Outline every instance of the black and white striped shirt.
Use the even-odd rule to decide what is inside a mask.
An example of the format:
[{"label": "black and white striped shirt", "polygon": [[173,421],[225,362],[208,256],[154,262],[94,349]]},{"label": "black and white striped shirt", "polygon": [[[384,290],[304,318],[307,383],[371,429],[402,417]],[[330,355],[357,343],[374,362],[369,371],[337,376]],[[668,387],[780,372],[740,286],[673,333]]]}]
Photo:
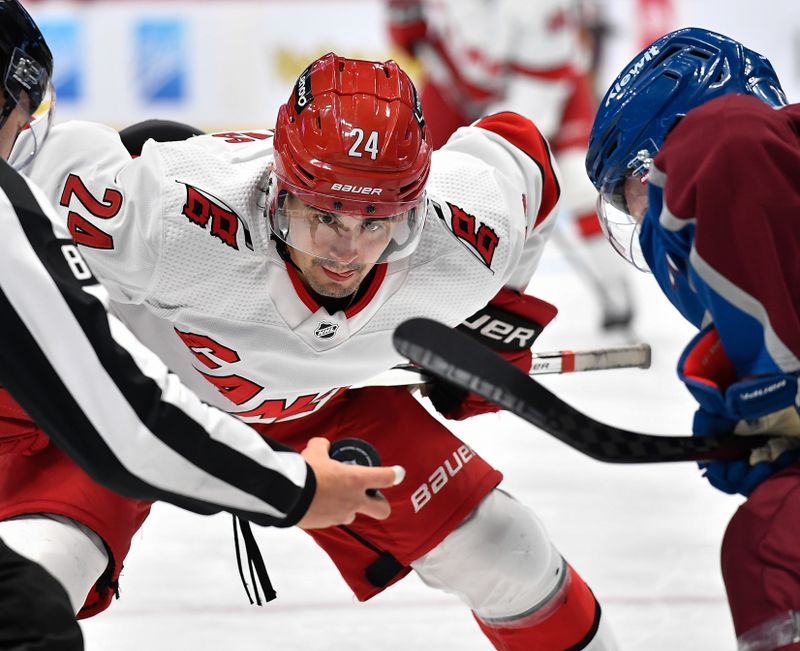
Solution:
[{"label": "black and white striped shirt", "polygon": [[40,427],[95,480],[122,494],[140,499],[167,501],[200,514],[226,510],[262,525],[291,526],[303,516],[314,493],[316,479],[300,455],[279,443],[267,441],[248,425],[202,402],[116,319],[107,313],[108,300],[104,289],[97,283],[42,193],[4,162],[0,164],[0,381]]}]

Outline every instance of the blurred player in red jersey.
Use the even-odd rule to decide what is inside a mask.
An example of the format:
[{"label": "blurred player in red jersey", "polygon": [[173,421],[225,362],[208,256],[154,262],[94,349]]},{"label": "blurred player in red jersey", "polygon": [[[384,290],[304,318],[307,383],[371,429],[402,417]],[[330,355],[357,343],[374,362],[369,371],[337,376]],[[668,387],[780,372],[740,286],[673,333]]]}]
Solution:
[{"label": "blurred player in red jersey", "polygon": [[498,111],[512,110],[533,120],[550,144],[561,172],[564,213],[571,218],[570,229],[557,229],[554,239],[600,301],[603,329],[628,328],[633,317],[633,303],[624,268],[607,250],[595,209],[596,194],[586,178],[583,163],[596,102],[588,69],[590,62],[573,0],[499,0],[493,3],[482,0],[388,0],[389,33],[393,43],[422,63],[424,78],[420,95],[435,149],[443,145],[455,130]]}]

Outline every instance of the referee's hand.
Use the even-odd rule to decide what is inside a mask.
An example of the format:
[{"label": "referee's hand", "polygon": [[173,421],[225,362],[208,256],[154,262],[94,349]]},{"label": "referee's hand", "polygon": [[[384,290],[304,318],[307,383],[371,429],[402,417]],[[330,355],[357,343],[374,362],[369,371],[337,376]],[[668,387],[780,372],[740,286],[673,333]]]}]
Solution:
[{"label": "referee's hand", "polygon": [[389,488],[400,483],[405,475],[405,470],[400,466],[385,467],[387,466],[371,467],[352,464],[344,464],[329,457],[330,442],[325,438],[317,437],[310,439],[302,454],[309,466],[313,469],[316,479],[316,491],[308,510],[296,525],[304,529],[314,529],[351,523],[358,513],[377,519],[385,519],[391,514],[391,508],[387,500],[379,493],[373,496],[367,495],[366,490]]}]

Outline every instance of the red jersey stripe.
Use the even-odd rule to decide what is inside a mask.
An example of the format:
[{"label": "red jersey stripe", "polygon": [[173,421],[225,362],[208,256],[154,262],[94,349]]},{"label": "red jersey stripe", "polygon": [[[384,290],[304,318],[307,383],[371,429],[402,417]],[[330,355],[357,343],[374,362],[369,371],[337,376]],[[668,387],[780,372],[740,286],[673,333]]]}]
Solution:
[{"label": "red jersey stripe", "polygon": [[475,126],[488,130],[501,136],[528,155],[540,170],[543,181],[543,188],[540,206],[534,221],[534,225],[538,225],[545,217],[551,213],[561,195],[561,189],[553,167],[552,156],[548,143],[533,122],[517,113],[509,112],[501,112],[484,118],[478,121]]}]

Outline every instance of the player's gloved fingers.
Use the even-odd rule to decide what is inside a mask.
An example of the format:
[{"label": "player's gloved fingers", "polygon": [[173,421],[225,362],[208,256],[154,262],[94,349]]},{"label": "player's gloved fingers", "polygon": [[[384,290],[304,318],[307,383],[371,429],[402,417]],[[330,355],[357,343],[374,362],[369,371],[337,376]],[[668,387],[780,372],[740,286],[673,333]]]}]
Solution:
[{"label": "player's gloved fingers", "polygon": [[746,463],[738,461],[726,462],[718,461],[705,464],[705,472],[702,474],[707,477],[712,477],[721,481],[733,481],[735,476],[743,474],[747,467]]},{"label": "player's gloved fingers", "polygon": [[792,449],[784,452],[775,460],[774,465],[779,469],[783,469],[800,461],[800,449]]},{"label": "player's gloved fingers", "polygon": [[726,493],[735,493],[735,490],[732,490],[729,483],[725,480],[724,475],[714,472],[714,468],[707,467],[704,471],[702,475],[713,487]]},{"label": "player's gloved fingers", "polygon": [[717,489],[728,494],[737,494],[738,492],[737,487],[722,477],[711,475],[706,475],[706,477],[712,486]]},{"label": "player's gloved fingers", "polygon": [[453,384],[441,379],[436,379],[427,391],[426,395],[430,400],[437,412],[445,416],[456,412],[467,396],[468,392]]},{"label": "player's gloved fingers", "polygon": [[[760,483],[782,468],[775,463],[763,461],[751,466],[746,461],[740,460],[732,462],[716,462],[708,464],[704,475],[715,488],[729,494],[741,494],[747,497]],[[795,459],[789,458],[787,465],[792,463]]]},{"label": "player's gloved fingers", "polygon": [[744,477],[750,467],[745,461],[736,461],[732,462],[713,462],[707,464],[703,475],[715,488],[729,494],[736,494],[738,491],[737,483]]},{"label": "player's gloved fingers", "polygon": [[800,447],[800,440],[795,438],[779,437],[775,437],[768,440],[767,444],[751,451],[749,461],[751,465],[755,465],[760,462],[766,461],[771,462],[776,460],[782,456]]},{"label": "player's gloved fingers", "polygon": [[726,475],[728,480],[734,484],[736,484],[744,481],[753,468],[746,460],[738,460],[726,464]]}]

